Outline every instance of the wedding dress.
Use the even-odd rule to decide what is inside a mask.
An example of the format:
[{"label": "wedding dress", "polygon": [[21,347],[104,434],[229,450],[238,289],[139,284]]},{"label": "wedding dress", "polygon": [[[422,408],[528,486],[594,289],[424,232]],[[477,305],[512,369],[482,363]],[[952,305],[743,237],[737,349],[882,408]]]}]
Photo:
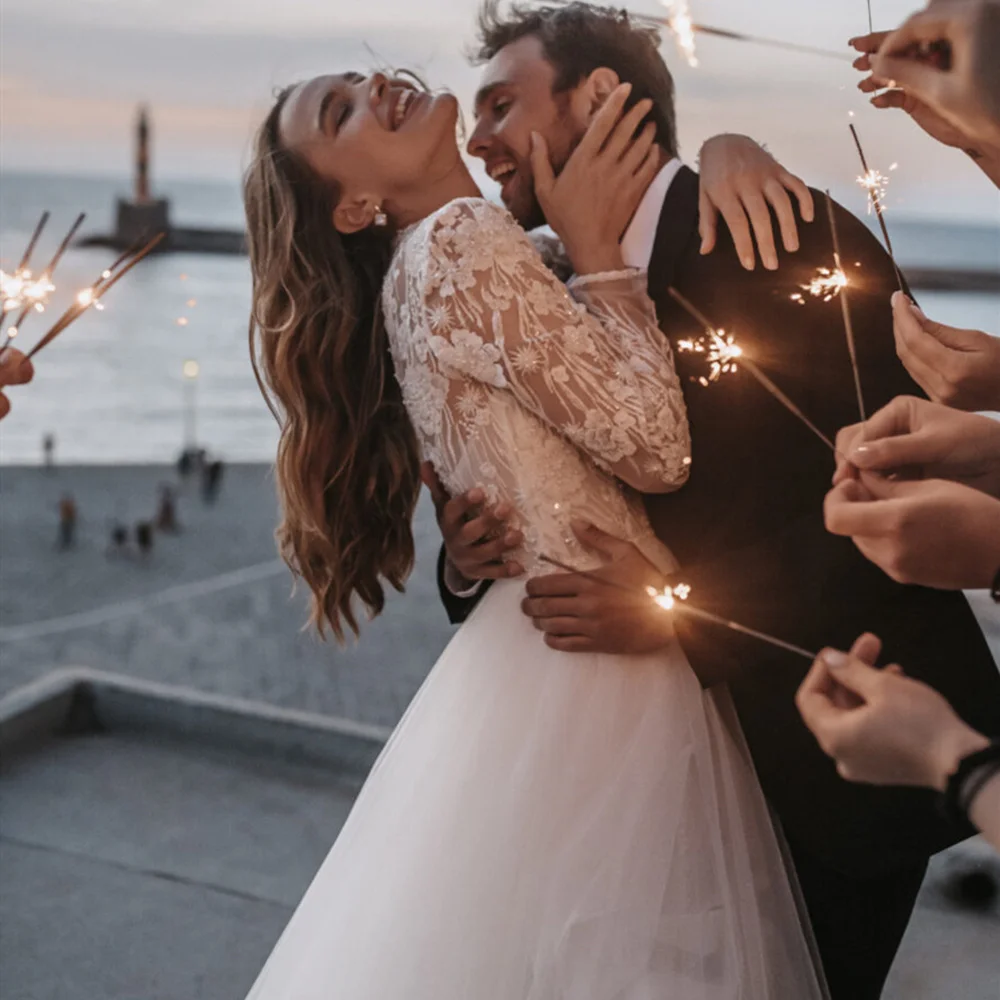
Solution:
[{"label": "wedding dress", "polygon": [[[433,668],[372,770],[348,820],[249,994],[249,1000],[818,1000],[823,994],[769,816],[739,734],[710,693],[703,692],[678,645],[651,656],[568,654],[550,649],[519,608],[524,583],[510,579],[493,585]],[[579,517],[634,543],[666,573],[675,568],[670,554],[652,535],[637,492],[678,487],[686,477],[690,451],[682,392],[640,270],[575,279],[568,290],[545,268],[532,243],[505,210],[478,199],[459,199],[402,234],[384,287],[383,304],[397,376],[424,452],[453,494],[481,486],[492,501],[511,501],[526,542],[518,557],[532,574],[549,571],[540,554],[591,569],[599,562],[576,542],[569,521]]]}]

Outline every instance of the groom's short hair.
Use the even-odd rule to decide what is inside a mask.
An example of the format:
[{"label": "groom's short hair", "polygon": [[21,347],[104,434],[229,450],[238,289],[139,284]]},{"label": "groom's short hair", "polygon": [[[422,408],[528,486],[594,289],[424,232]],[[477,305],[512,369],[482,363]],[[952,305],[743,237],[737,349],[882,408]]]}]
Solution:
[{"label": "groom's short hair", "polygon": [[533,36],[539,39],[546,58],[556,71],[553,93],[560,94],[572,89],[597,68],[606,67],[615,71],[621,80],[632,84],[628,107],[647,97],[654,102],[649,115],[657,127],[657,142],[671,155],[678,154],[673,79],[659,51],[660,36],[656,28],[635,24],[624,10],[578,2],[552,7],[514,3],[502,11],[501,0],[485,0],[478,15],[478,47],[473,54],[473,62],[484,63],[493,58],[500,50],[524,37]]}]

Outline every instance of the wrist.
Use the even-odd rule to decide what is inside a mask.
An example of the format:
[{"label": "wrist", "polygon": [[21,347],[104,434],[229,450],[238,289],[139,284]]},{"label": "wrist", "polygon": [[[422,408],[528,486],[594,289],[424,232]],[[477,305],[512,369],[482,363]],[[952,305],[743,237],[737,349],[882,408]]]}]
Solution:
[{"label": "wrist", "polygon": [[570,258],[575,274],[580,276],[599,273],[623,270],[625,266],[620,247],[617,243],[606,247],[572,248],[567,245],[567,252]]},{"label": "wrist", "polygon": [[939,792],[943,792],[947,786],[949,779],[955,772],[963,758],[984,748],[990,744],[988,739],[955,717],[952,724],[932,745],[929,763],[928,784]]}]

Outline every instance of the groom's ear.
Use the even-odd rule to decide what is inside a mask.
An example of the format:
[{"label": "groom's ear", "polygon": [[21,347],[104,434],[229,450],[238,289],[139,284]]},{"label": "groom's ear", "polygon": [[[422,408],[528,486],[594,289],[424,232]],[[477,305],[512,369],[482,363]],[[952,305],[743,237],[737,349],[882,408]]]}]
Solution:
[{"label": "groom's ear", "polygon": [[581,109],[588,123],[608,99],[621,82],[617,72],[607,67],[600,67],[591,72],[584,84],[580,89],[581,95],[585,103]]}]

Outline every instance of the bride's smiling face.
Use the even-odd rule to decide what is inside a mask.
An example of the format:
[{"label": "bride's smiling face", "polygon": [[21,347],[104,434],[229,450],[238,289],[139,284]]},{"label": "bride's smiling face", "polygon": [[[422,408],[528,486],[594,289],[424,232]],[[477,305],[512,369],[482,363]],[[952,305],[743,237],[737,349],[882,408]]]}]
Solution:
[{"label": "bride's smiling face", "polygon": [[416,88],[411,82],[377,73],[366,77],[356,73],[318,77],[293,89],[280,115],[279,132],[282,144],[300,155],[321,181],[336,187],[339,197],[333,220],[337,229],[347,234],[369,226],[378,207],[390,214],[404,211],[412,195],[452,169],[459,156],[455,133],[458,110],[456,99],[448,94],[433,95]]}]

